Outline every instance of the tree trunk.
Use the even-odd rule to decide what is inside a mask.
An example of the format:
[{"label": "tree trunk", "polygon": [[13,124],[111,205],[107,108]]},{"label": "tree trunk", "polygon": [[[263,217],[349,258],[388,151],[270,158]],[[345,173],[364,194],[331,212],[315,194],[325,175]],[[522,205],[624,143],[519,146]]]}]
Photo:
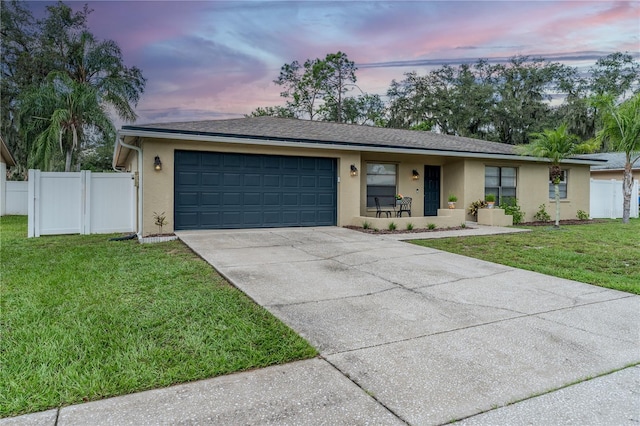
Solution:
[{"label": "tree trunk", "polygon": [[560,226],[559,221],[560,223],[560,196],[559,183],[554,183],[554,191],[556,210],[555,219],[555,223],[554,228],[558,229]]},{"label": "tree trunk", "polygon": [[630,215],[631,197],[633,182],[632,170],[630,161],[626,160],[623,178],[623,215],[622,222],[626,224],[629,223]]},{"label": "tree trunk", "polygon": [[65,154],[65,172],[70,172],[72,157],[72,150],[70,149],[68,149]]}]

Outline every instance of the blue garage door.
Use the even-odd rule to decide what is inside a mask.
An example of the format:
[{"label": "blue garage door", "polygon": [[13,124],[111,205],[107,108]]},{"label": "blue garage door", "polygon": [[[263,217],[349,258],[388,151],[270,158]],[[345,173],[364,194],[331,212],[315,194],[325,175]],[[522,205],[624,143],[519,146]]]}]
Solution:
[{"label": "blue garage door", "polygon": [[336,224],[337,198],[336,159],[321,158],[186,151],[175,151],[175,230],[235,228],[253,228],[299,226],[330,226]]}]

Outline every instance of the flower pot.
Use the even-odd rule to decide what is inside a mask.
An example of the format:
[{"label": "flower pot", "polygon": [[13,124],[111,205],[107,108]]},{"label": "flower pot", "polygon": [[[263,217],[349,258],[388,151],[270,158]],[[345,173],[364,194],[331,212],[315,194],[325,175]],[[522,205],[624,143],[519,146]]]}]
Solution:
[{"label": "flower pot", "polygon": [[456,202],[448,202],[448,208],[451,209],[455,209],[456,205]]},{"label": "flower pot", "polygon": [[489,209],[493,209],[494,208],[495,202],[487,202],[487,206]]}]

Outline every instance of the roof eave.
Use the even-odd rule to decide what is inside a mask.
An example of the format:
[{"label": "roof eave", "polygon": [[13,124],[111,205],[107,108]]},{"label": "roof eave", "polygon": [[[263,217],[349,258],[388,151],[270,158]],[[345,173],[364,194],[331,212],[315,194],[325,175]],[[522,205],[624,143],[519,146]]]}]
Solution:
[{"label": "roof eave", "polygon": [[[266,146],[291,147],[314,149],[328,149],[346,151],[378,152],[389,153],[431,155],[455,157],[494,159],[505,160],[503,159],[533,162],[548,162],[548,159],[509,154],[476,152],[468,151],[445,150],[401,147],[378,146],[352,143],[334,143],[323,141],[312,142],[285,140],[273,138],[244,136],[240,137],[224,136],[212,134],[173,131],[169,132],[165,131],[149,130],[127,126],[118,131],[118,137],[139,137],[163,139],[173,139],[204,142],[217,142],[233,144],[249,144]],[[601,163],[597,161],[576,158],[564,160],[563,163],[589,165]],[[117,160],[114,153],[114,164]]]}]

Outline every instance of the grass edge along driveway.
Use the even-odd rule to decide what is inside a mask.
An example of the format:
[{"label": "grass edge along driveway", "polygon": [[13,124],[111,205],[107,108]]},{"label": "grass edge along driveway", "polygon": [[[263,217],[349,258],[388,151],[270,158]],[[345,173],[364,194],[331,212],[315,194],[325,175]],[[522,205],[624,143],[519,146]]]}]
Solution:
[{"label": "grass edge along driveway", "polygon": [[620,220],[609,220],[581,225],[563,225],[558,231],[546,226],[521,227],[531,229],[531,233],[507,234],[488,236],[477,236],[411,241],[416,244],[518,268],[636,294],[640,294],[640,219],[631,219],[630,224],[622,224]]},{"label": "grass edge along driveway", "polygon": [[318,353],[306,341],[219,276],[214,270],[179,241],[156,244],[140,244],[135,241],[109,242],[110,235],[73,235],[26,239],[27,224],[24,216],[0,217],[0,259],[1,265],[0,310],[0,418],[202,379],[225,374],[313,357]]}]

